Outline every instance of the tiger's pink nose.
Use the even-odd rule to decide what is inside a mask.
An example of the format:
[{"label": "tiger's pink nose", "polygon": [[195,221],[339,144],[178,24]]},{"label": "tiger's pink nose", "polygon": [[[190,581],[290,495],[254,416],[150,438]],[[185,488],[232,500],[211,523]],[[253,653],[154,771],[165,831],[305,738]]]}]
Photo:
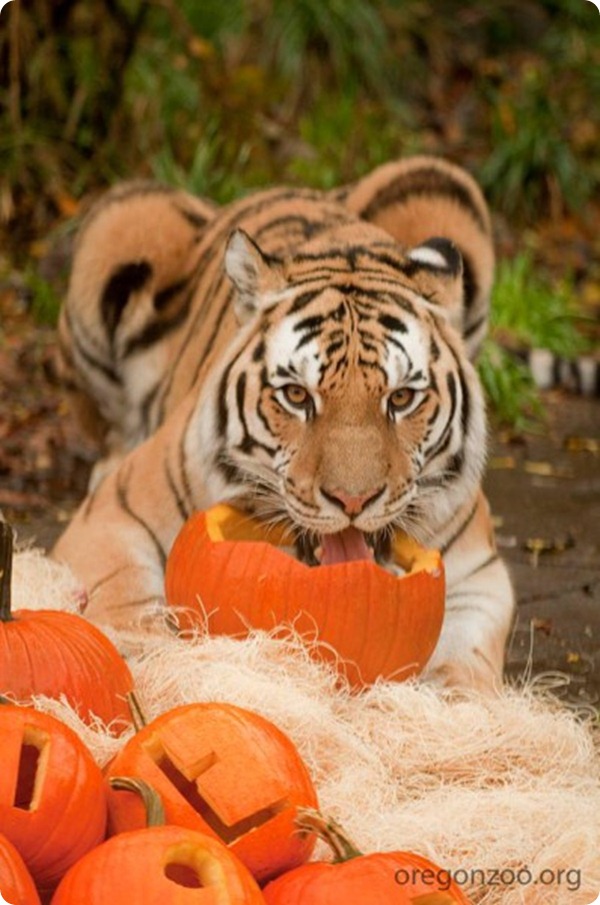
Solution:
[{"label": "tiger's pink nose", "polygon": [[352,494],[341,488],[335,488],[331,490],[326,490],[321,486],[321,491],[326,498],[337,506],[343,509],[346,514],[354,516],[359,514],[371,503],[383,494],[385,486],[375,489],[371,489],[361,494]]}]

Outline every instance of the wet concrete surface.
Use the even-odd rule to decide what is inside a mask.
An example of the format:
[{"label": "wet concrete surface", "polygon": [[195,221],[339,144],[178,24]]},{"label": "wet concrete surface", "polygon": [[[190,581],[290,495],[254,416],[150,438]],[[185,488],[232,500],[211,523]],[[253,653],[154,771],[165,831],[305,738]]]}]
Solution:
[{"label": "wet concrete surface", "polygon": [[516,443],[499,436],[493,439],[485,487],[497,524],[497,541],[511,572],[517,596],[517,613],[507,656],[507,674],[515,681],[537,675],[556,687],[556,694],[575,704],[600,706],[600,402],[561,394],[546,395],[547,425],[541,434],[527,433]]},{"label": "wet concrete surface", "polygon": [[[485,485],[497,526],[498,544],[511,572],[518,602],[516,617],[508,651],[507,674],[515,683],[536,675],[555,687],[556,693],[569,702],[600,707],[600,402],[562,394],[546,394],[547,424],[540,431],[513,438],[492,431],[489,466]],[[17,526],[19,541],[31,541],[48,550],[75,504],[71,499],[59,509],[51,509],[20,520]]]}]

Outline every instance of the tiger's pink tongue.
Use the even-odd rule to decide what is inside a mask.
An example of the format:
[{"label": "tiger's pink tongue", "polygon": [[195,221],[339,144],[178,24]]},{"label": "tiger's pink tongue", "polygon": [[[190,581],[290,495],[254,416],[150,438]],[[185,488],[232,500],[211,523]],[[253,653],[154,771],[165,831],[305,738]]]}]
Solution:
[{"label": "tiger's pink tongue", "polygon": [[322,551],[321,564],[325,565],[358,560],[374,560],[373,551],[369,548],[361,531],[350,526],[339,533],[322,535],[321,540]]}]

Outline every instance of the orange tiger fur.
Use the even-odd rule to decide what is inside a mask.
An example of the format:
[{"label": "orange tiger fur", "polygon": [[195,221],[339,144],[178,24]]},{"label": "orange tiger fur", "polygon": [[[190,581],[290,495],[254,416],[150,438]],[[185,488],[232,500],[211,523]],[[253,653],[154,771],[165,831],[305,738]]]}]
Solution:
[{"label": "orange tiger fur", "polygon": [[[287,520],[308,549],[352,526],[383,550],[389,529],[397,524],[444,552],[448,589],[447,611],[441,638],[426,673],[448,684],[491,688],[501,680],[504,647],[514,605],[507,571],[496,553],[488,509],[480,487],[485,458],[485,416],[481,387],[468,356],[477,350],[485,327],[494,260],[488,212],[478,187],[465,172],[436,158],[418,158],[381,167],[354,185],[331,193],[285,188],[260,191],[217,211],[197,199],[150,187],[101,202],[81,234],[60,327],[62,352],[80,393],[88,393],[109,427],[105,460],[96,485],[53,550],[88,584],[90,618],[123,626],[141,618],[149,626],[162,612],[164,560],[183,521],[193,510],[229,499],[268,518]],[[180,222],[176,209],[196,212]],[[141,220],[144,208],[155,213]]]}]

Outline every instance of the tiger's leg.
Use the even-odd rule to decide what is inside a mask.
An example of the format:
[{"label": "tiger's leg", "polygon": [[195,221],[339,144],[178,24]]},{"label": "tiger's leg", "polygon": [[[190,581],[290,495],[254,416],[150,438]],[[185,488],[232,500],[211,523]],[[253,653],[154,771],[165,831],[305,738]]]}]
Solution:
[{"label": "tiger's leg", "polygon": [[82,223],[76,241],[69,288],[59,319],[59,368],[73,407],[85,431],[101,442],[106,457],[95,473],[110,471],[127,451],[147,436],[153,428],[144,421],[144,404],[169,366],[169,340],[185,319],[191,300],[198,246],[215,210],[211,204],[184,192],[147,182],[131,182],[112,188],[90,211]]},{"label": "tiger's leg", "polygon": [[[94,623],[124,631],[130,629],[147,634],[164,625],[164,572],[167,556],[176,535],[187,517],[196,509],[203,508],[209,503],[196,454],[197,421],[196,402],[191,393],[157,432],[126,456],[121,462],[82,503],[51,552],[53,559],[66,563],[85,588],[88,600],[84,615]],[[120,639],[123,650],[128,648],[128,640]]]},{"label": "tiger's leg", "polygon": [[477,498],[459,512],[439,540],[445,563],[447,587],[445,616],[439,642],[422,676],[450,687],[474,689],[488,694],[501,687],[506,644],[514,613],[514,594],[507,568],[497,552],[487,501],[481,491]]}]

